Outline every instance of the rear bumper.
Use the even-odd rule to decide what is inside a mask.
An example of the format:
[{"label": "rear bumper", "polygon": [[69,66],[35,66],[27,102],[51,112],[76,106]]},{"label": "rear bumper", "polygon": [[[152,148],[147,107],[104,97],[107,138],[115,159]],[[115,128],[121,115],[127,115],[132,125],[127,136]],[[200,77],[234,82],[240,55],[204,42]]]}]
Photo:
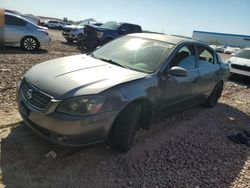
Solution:
[{"label": "rear bumper", "polygon": [[49,46],[51,43],[51,38],[48,36],[44,37],[43,37],[39,39],[40,46]]}]

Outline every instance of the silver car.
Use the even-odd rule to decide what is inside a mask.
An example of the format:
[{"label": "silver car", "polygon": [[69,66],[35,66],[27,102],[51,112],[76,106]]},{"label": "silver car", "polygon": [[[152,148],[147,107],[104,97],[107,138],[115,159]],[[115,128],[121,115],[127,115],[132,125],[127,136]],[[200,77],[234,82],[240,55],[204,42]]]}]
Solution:
[{"label": "silver car", "polygon": [[7,46],[14,46],[21,47],[26,50],[31,51],[36,49],[42,46],[50,45],[51,39],[48,33],[47,28],[36,25],[28,20],[20,16],[13,14],[9,13],[5,13],[5,21],[3,37],[4,45]]},{"label": "silver car", "polygon": [[229,76],[229,65],[224,63],[213,49],[203,43],[182,38],[157,34],[145,34],[133,34],[122,37],[107,44],[88,55],[76,55],[52,60],[36,65],[26,73],[20,85],[18,93],[18,106],[20,114],[27,125],[41,136],[53,142],[66,146],[80,146],[99,142],[110,139],[113,147],[121,151],[126,151],[131,147],[137,128],[149,129],[154,118],[161,116],[168,116],[172,114],[201,103],[209,107],[215,106],[222,92],[224,80]]}]

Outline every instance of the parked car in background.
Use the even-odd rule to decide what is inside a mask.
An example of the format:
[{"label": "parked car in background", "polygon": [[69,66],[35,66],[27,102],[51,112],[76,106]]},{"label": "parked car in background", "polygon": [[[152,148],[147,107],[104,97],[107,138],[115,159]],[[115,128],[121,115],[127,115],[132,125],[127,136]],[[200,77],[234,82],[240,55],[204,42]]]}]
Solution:
[{"label": "parked car in background", "polygon": [[85,27],[84,32],[85,34],[83,39],[82,37],[82,41],[80,41],[84,47],[91,50],[97,47],[97,46],[101,46],[107,43],[116,38],[127,34],[134,33],[139,33],[143,32],[141,26],[129,23],[111,21],[103,24],[102,26],[98,27],[94,27],[90,25]]},{"label": "parked car in background", "polygon": [[215,50],[216,49],[216,45],[209,45],[211,48]]},{"label": "parked car in background", "polygon": [[31,51],[36,49],[42,46],[50,45],[51,39],[48,33],[47,28],[39,26],[22,17],[21,16],[9,13],[5,13],[4,40],[4,45],[7,46],[14,46],[21,47],[26,50]]},{"label": "parked car in background", "polygon": [[216,52],[224,53],[224,52],[226,48],[225,46],[220,45],[218,46],[217,46],[214,48]]},{"label": "parked car in background", "polygon": [[237,53],[238,50],[239,52],[240,48],[236,47],[229,47],[229,46],[225,48],[224,53],[229,54],[233,54]]},{"label": "parked car in background", "polygon": [[243,49],[237,53],[232,57],[228,60],[227,61],[227,62],[230,66],[230,72],[233,74],[238,74],[250,77],[250,49]]},{"label": "parked car in background", "polygon": [[83,38],[84,33],[84,29],[86,25],[91,25],[93,27],[97,27],[102,25],[103,24],[95,21],[85,21],[87,22],[82,22],[77,25],[73,25],[65,26],[62,33],[63,37],[68,41],[66,42],[73,42],[79,40],[82,36]]},{"label": "parked car in background", "polygon": [[66,146],[82,146],[99,142],[110,139],[114,148],[123,151],[129,150],[132,145],[136,130],[141,128],[149,130],[153,119],[160,116],[168,116],[201,103],[209,107],[214,107],[221,95],[223,88],[224,80],[229,76],[229,65],[223,62],[214,50],[205,44],[189,39],[158,34],[131,34],[112,41],[90,54],[84,54],[55,59],[36,65],[25,74],[18,91],[17,98],[19,111],[25,123],[39,135],[55,143]]},{"label": "parked car in background", "polygon": [[59,30],[63,29],[65,24],[63,22],[55,20],[51,20],[47,22],[44,26],[45,26],[52,29],[61,29]]}]

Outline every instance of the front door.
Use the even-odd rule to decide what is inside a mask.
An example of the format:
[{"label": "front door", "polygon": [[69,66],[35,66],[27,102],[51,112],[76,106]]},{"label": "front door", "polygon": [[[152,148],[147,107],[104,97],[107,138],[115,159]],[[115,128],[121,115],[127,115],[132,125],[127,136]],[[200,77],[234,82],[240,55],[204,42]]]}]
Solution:
[{"label": "front door", "polygon": [[217,61],[216,55],[210,50],[207,48],[203,46],[197,46],[196,51],[197,51],[198,61],[198,69],[201,76],[200,82],[199,86],[203,97],[205,99],[211,92],[215,86],[219,81],[219,78],[217,74],[218,74],[220,70],[220,66]]},{"label": "front door", "polygon": [[179,77],[165,73],[162,74],[159,79],[160,95],[160,99],[158,102],[159,110],[159,114],[170,115],[178,111],[184,110],[194,104],[195,104],[195,98],[200,94],[197,91],[197,83],[199,79],[199,72],[197,68],[195,55],[194,46],[190,44],[181,46],[171,61],[165,72],[175,66],[181,67],[187,70],[188,73],[186,77]]}]

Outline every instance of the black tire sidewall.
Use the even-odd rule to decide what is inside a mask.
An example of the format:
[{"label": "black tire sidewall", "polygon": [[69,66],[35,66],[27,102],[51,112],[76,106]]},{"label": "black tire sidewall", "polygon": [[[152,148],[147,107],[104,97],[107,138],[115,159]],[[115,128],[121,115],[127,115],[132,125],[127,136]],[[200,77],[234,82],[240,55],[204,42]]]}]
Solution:
[{"label": "black tire sidewall", "polygon": [[223,89],[223,85],[222,83],[218,83],[213,90],[209,97],[207,101],[207,106],[210,107],[214,107],[217,103],[221,95]]},{"label": "black tire sidewall", "polygon": [[128,151],[131,147],[134,139],[138,124],[140,118],[141,108],[139,105],[134,104],[130,106],[123,110],[116,120],[113,128],[111,134],[111,141],[114,148],[120,151],[124,152]]},{"label": "black tire sidewall", "polygon": [[[36,38],[29,36],[25,37],[21,40],[21,48],[28,51],[33,51],[37,49],[38,47],[38,42]],[[25,49],[24,42],[25,40],[29,38],[32,38],[36,43],[36,45],[34,49],[30,50],[26,48]]]}]

